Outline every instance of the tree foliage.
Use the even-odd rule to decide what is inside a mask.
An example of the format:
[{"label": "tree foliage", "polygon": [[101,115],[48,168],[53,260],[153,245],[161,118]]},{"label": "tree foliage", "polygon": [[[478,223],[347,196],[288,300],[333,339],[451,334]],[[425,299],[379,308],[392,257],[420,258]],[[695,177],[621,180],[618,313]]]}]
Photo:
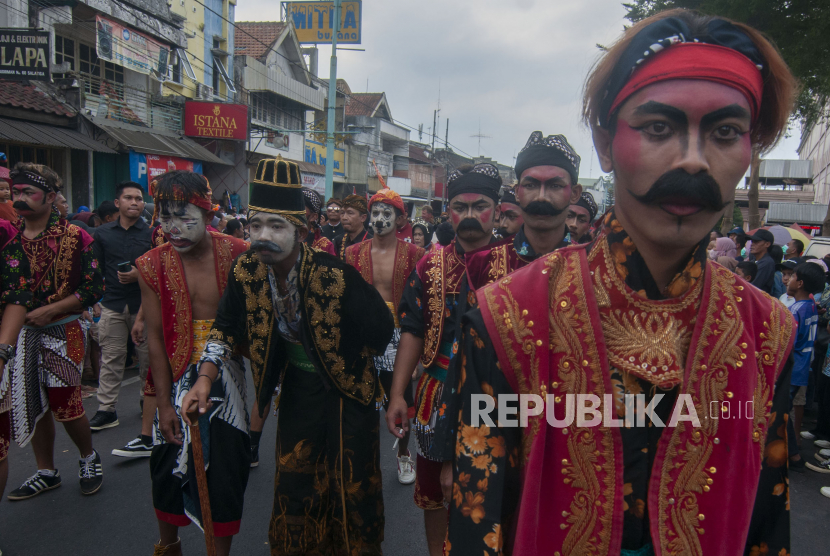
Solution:
[{"label": "tree foliage", "polygon": [[636,0],[623,4],[628,11],[626,18],[633,23],[667,9],[680,8],[693,9],[705,14],[722,16],[745,23],[765,33],[778,47],[784,59],[800,82],[802,89],[797,101],[795,116],[809,129],[825,111],[830,97],[830,41],[827,36],[830,31],[830,6],[827,0]]}]

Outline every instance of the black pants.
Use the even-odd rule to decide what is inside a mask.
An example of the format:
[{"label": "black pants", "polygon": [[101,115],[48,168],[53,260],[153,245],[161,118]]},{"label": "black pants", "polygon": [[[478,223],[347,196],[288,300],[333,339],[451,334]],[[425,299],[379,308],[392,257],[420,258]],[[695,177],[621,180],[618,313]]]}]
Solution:
[{"label": "black pants", "polygon": [[334,387],[327,392],[318,373],[304,371],[290,365],[285,376],[279,405],[276,451],[275,497],[269,535],[272,556],[287,554],[354,555],[380,555],[383,537],[384,519],[381,473],[379,463],[379,415],[373,400],[368,406],[342,396]]}]

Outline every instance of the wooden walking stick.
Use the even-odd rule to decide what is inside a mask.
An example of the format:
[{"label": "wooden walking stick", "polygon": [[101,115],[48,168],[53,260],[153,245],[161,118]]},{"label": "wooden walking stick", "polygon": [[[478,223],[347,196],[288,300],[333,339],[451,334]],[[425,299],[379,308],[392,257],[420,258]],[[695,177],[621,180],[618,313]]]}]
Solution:
[{"label": "wooden walking stick", "polygon": [[207,556],[216,556],[216,551],[212,518],[208,488],[204,462],[204,457],[199,426],[199,415],[198,410],[188,413],[188,417],[191,423],[190,428],[191,443],[197,481],[198,492],[202,518],[202,522],[207,550]]}]

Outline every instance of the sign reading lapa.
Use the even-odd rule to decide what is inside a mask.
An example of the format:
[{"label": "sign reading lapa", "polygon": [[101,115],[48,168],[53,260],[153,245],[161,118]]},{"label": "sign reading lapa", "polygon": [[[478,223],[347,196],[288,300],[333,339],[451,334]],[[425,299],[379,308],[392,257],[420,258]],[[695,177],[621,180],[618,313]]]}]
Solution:
[{"label": "sign reading lapa", "polygon": [[19,30],[0,30],[0,78],[10,80],[51,81],[49,62],[51,53],[48,32],[30,30],[26,29]]},{"label": "sign reading lapa", "polygon": [[126,27],[120,23],[96,15],[96,48],[98,58],[105,60],[143,74],[149,75],[152,71],[161,76],[167,75],[169,48],[154,40],[148,36]]},{"label": "sign reading lapa", "polygon": [[186,136],[219,139],[248,141],[248,106],[240,104],[230,104],[194,101],[186,101],[185,106],[185,125],[184,130]]},{"label": "sign reading lapa", "polygon": [[[326,166],[327,158],[327,145],[305,138],[305,145],[304,162]],[[334,163],[334,175],[344,177],[345,175],[345,149],[335,148]]]},{"label": "sign reading lapa", "polygon": [[[285,1],[281,3],[284,14],[284,21],[293,21],[299,43],[306,44],[331,43],[334,17],[334,1]],[[341,14],[340,31],[338,35],[338,42],[345,44],[361,44],[362,4],[361,0],[344,0],[341,4]]]}]

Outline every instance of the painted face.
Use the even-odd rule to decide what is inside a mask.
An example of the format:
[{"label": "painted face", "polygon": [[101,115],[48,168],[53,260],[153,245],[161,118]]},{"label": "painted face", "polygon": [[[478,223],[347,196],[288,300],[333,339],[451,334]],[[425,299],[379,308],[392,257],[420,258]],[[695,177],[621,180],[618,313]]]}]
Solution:
[{"label": "painted face", "polygon": [[572,239],[577,240],[586,234],[589,230],[591,225],[590,212],[584,207],[580,205],[572,205],[569,207],[566,224],[572,236]]},{"label": "painted face", "polygon": [[386,236],[392,233],[396,230],[396,216],[394,207],[385,203],[377,202],[371,206],[371,218],[370,223],[376,234],[380,236]]},{"label": "painted face", "polygon": [[500,204],[501,216],[500,225],[507,235],[512,235],[518,233],[524,222],[523,216],[520,207],[515,204],[507,202],[503,202]]},{"label": "painted face", "polygon": [[0,180],[0,202],[8,202],[11,198],[11,193],[9,185],[6,181]]},{"label": "painted face", "polygon": [[564,224],[566,217],[566,211],[571,204],[576,203],[581,193],[581,185],[571,185],[571,176],[565,169],[555,166],[537,166],[528,169],[523,172],[515,193],[518,202],[522,209],[524,222],[529,228],[541,231],[552,230]]},{"label": "painted face", "polygon": [[299,231],[297,227],[283,217],[278,215],[265,212],[255,212],[250,214],[249,218],[251,249],[256,252],[262,262],[269,265],[275,264],[287,258],[295,248],[299,239]]},{"label": "painted face", "polygon": [[341,222],[343,225],[345,231],[349,233],[356,233],[363,229],[363,225],[367,217],[368,216],[353,208],[346,208],[341,214]]},{"label": "painted face", "polygon": [[495,202],[489,197],[475,193],[465,193],[453,197],[450,201],[450,217],[453,229],[458,237],[465,241],[472,242],[481,241],[492,233],[498,211]]},{"label": "painted face", "polygon": [[25,218],[38,216],[50,210],[55,197],[54,193],[48,194],[41,189],[27,184],[17,184],[12,187],[13,206],[18,213]]},{"label": "painted face", "polygon": [[170,203],[165,203],[160,206],[159,220],[161,228],[170,243],[178,253],[187,253],[206,237],[207,215],[204,210],[190,203],[178,205]]},{"label": "painted face", "polygon": [[630,97],[622,106],[617,117],[615,135],[611,138],[598,131],[595,138],[603,169],[616,173],[616,215],[635,242],[646,241],[663,250],[690,249],[711,231],[734,196],[735,189],[749,166],[751,155],[749,104],[741,92],[725,85],[701,80],[672,80],[648,86]]}]

